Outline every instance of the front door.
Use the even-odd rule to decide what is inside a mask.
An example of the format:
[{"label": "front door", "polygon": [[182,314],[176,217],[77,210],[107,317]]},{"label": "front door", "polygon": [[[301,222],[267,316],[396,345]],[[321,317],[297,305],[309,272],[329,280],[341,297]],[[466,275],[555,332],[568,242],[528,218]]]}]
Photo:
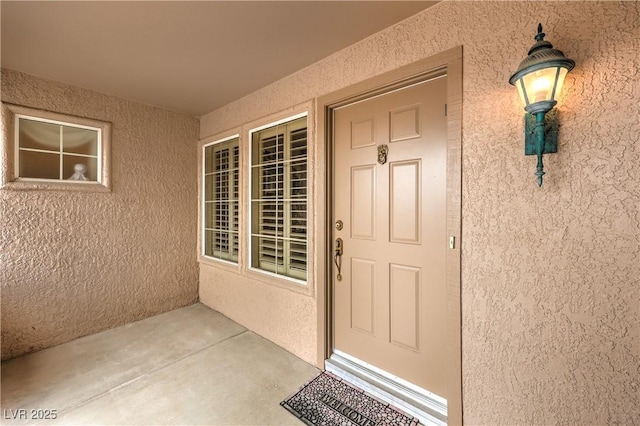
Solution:
[{"label": "front door", "polygon": [[441,75],[423,82],[334,109],[334,219],[343,223],[334,229],[334,239],[342,239],[342,256],[335,259],[340,266],[340,278],[336,266],[333,276],[334,312],[334,348],[440,396],[446,395],[446,251],[450,246],[446,232],[447,172],[447,75]]}]

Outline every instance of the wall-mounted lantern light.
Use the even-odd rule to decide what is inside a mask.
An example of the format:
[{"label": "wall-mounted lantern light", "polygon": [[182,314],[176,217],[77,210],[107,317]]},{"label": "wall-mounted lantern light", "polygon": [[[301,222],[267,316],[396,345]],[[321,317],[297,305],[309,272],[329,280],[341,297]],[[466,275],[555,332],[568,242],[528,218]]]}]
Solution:
[{"label": "wall-mounted lantern light", "polygon": [[525,119],[525,155],[537,155],[537,169],[536,173],[538,186],[542,186],[542,176],[544,175],[542,157],[544,153],[557,153],[557,132],[558,126],[556,110],[551,111],[557,103],[556,98],[560,92],[566,75],[575,65],[574,61],[564,56],[563,52],[553,48],[552,44],[544,39],[545,35],[542,31],[542,25],[538,24],[538,33],[535,37],[536,42],[529,51],[527,56],[520,64],[517,71],[510,77],[509,82],[517,87],[526,112]]}]

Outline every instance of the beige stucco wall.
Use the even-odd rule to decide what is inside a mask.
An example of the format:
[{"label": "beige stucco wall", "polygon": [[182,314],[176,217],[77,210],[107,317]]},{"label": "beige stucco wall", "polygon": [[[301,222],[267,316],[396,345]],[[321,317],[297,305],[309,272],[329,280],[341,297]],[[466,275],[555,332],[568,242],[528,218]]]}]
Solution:
[{"label": "beige stucco wall", "polygon": [[[640,75],[640,2],[444,2],[253,94],[202,117],[200,137],[206,137],[462,44],[463,48],[463,141],[462,276],[463,400],[466,424],[629,424],[640,421],[640,222]],[[208,267],[201,268],[200,291],[201,300],[312,362],[316,352],[316,308],[309,297]],[[516,91],[507,81],[532,43],[538,21],[542,22],[551,42],[577,62],[567,79],[561,99],[560,153],[545,157],[546,178],[541,189],[535,183],[535,157],[524,157],[522,111]]]},{"label": "beige stucco wall", "polygon": [[112,122],[111,163],[112,192],[0,191],[0,279],[2,286],[2,360],[61,343],[78,337],[193,303],[197,300],[198,276],[195,252],[197,207],[196,192],[196,145],[198,137],[198,119],[2,69],[2,101],[25,106]]}]

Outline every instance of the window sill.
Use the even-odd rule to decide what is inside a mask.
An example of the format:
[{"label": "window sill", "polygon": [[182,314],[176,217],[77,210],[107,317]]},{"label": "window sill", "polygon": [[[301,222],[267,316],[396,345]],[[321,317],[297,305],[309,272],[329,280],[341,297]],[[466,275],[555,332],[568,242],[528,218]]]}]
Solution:
[{"label": "window sill", "polygon": [[312,297],[314,296],[312,287],[308,281],[302,281],[284,276],[275,274],[257,269],[249,268],[244,271],[243,276],[259,282],[266,285],[273,286],[281,288]]},{"label": "window sill", "polygon": [[243,270],[239,265],[226,261],[199,255],[198,260],[199,264],[204,267],[217,269],[234,274],[241,278],[250,280],[256,284],[285,289],[305,296],[314,297],[313,289],[309,282],[304,282],[290,278],[269,273],[254,269],[247,269]]},{"label": "window sill", "polygon": [[219,259],[205,256],[200,253],[198,257],[198,262],[202,265],[204,265],[217,268],[240,275],[240,268],[238,264],[223,259]]},{"label": "window sill", "polygon": [[50,181],[15,180],[15,181],[6,182],[0,189],[6,190],[27,191],[32,190],[43,191],[58,191],[81,192],[111,192],[111,188],[97,182],[82,182]]}]

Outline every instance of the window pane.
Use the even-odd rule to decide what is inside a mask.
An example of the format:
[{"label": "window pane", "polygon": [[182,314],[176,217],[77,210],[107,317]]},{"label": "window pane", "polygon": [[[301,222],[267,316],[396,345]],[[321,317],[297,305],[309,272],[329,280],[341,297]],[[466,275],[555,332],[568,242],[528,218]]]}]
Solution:
[{"label": "window pane", "polygon": [[290,212],[289,219],[290,217],[289,237],[298,240],[306,240],[307,234],[307,204],[305,200],[304,202],[289,202],[285,205]]},{"label": "window pane", "polygon": [[217,202],[214,204],[215,208],[215,217],[214,228],[217,229],[227,230],[230,228],[229,211],[229,206],[228,202]]},{"label": "window pane", "polygon": [[211,173],[213,170],[213,146],[209,146],[205,147],[205,165],[204,169],[205,173]]},{"label": "window pane", "polygon": [[60,176],[60,155],[58,154],[29,151],[20,150],[19,157],[19,177],[30,178],[53,179],[58,180]]},{"label": "window pane", "polygon": [[238,261],[239,247],[239,235],[236,233],[232,233],[231,236],[231,242],[232,246],[231,248],[232,260]]},{"label": "window pane", "polygon": [[213,256],[213,247],[214,231],[210,230],[206,230],[205,232],[204,245],[204,254],[208,256]]},{"label": "window pane", "polygon": [[307,163],[306,158],[302,159],[295,160],[290,163],[290,178],[291,176],[290,194],[291,198],[299,198],[306,199],[307,195]]},{"label": "window pane", "polygon": [[66,153],[73,153],[97,156],[98,152],[98,132],[93,130],[63,126],[63,151]]},{"label": "window pane", "polygon": [[[26,148],[60,152],[60,125],[19,118],[19,144],[20,148]],[[56,173],[56,180],[58,178]]]},{"label": "window pane", "polygon": [[307,248],[306,243],[295,242],[293,241],[288,241],[287,243],[290,254],[288,268],[290,272],[290,275],[296,278],[306,280],[307,258]]},{"label": "window pane", "polygon": [[[213,175],[214,179],[214,199],[219,200],[228,201],[229,197],[230,188],[229,187],[229,171],[218,171]],[[216,166],[220,167],[219,162]]]},{"label": "window pane", "polygon": [[283,241],[272,238],[267,238],[254,236],[252,239],[252,246],[254,249],[254,254],[252,257],[252,267],[260,268],[266,271],[275,273],[282,272],[283,260]]},{"label": "window pane", "polygon": [[293,130],[291,133],[291,141],[290,156],[292,159],[301,158],[306,158],[307,154],[307,131],[306,127],[301,129]]},{"label": "window pane", "polygon": [[284,211],[285,205],[281,202],[279,203],[267,201],[252,201],[252,211],[254,212],[252,228],[252,233],[257,235],[270,236],[274,236],[284,237]]},{"label": "window pane", "polygon": [[205,202],[204,223],[204,227],[208,229],[210,229],[214,228],[214,203],[208,202],[206,204]]},{"label": "window pane", "polygon": [[229,245],[230,243],[229,238],[229,234],[226,232],[214,231],[215,240],[214,241],[214,256],[221,258],[228,258],[229,252]]},{"label": "window pane", "polygon": [[230,203],[230,207],[232,210],[232,217],[231,230],[237,232],[239,231],[239,203],[238,201],[234,201]]},{"label": "window pane", "polygon": [[[97,158],[69,155],[63,155],[63,179],[80,180],[84,180],[78,178],[83,175],[87,181],[97,181],[98,172],[97,171],[98,166],[97,163]],[[77,175],[75,166],[79,166]],[[83,173],[80,172],[84,169]]]},{"label": "window pane", "polygon": [[213,175],[208,175],[204,177],[204,197],[205,201],[211,201],[215,199],[214,193],[213,190],[213,179],[214,179]]}]

